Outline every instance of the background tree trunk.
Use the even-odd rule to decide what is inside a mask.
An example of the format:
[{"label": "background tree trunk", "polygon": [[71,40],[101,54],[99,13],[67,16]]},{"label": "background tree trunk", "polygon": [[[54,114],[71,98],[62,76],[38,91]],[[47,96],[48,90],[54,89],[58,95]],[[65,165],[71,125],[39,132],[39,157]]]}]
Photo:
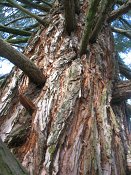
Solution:
[{"label": "background tree trunk", "polygon": [[116,68],[114,46],[110,27],[106,24],[99,35],[97,42],[89,45],[90,55],[83,55],[81,59],[78,56],[77,52],[79,48],[83,29],[83,19],[84,7],[77,20],[77,26],[76,31],[69,36],[64,31],[64,14],[58,13],[52,15],[52,22],[49,27],[37,33],[35,38],[32,39],[24,54],[34,60],[39,68],[43,69],[47,78],[46,84],[42,89],[27,80],[29,79],[18,69],[14,68],[11,75],[1,87],[0,110],[0,133],[2,140],[6,142],[11,149],[30,173],[32,175],[58,174],[62,175],[83,175],[87,174],[92,175],[127,175],[127,157],[129,160],[129,144],[127,138],[127,134],[125,112],[124,104],[111,103],[113,84],[116,79]]}]

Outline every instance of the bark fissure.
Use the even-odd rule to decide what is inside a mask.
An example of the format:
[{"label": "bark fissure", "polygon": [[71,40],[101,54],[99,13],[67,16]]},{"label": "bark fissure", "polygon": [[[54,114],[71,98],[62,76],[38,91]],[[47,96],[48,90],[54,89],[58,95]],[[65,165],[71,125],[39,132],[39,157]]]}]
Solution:
[{"label": "bark fissure", "polygon": [[[39,67],[43,68],[47,78],[44,86],[38,89],[33,83],[29,83],[28,77],[23,75],[19,69],[14,69],[13,80],[17,74],[19,78],[18,86],[19,92],[25,96],[30,98],[37,110],[31,116],[25,109],[20,102],[16,101],[12,108],[8,103],[8,94],[13,86],[11,83],[12,78],[6,82],[7,88],[2,87],[1,92],[1,99],[6,96],[4,111],[8,110],[7,116],[8,120],[1,120],[0,125],[1,130],[0,133],[2,137],[21,161],[24,166],[29,170],[30,175],[57,174],[71,175],[96,174],[109,174],[126,175],[127,166],[130,162],[130,155],[129,144],[127,138],[128,130],[125,126],[124,121],[127,120],[124,110],[124,103],[111,103],[112,95],[112,90],[114,83],[116,69],[114,65],[115,57],[114,46],[111,31],[107,24],[99,32],[97,42],[89,45],[90,52],[88,56],[86,54],[79,58],[79,49],[83,26],[85,8],[90,6],[85,0],[80,14],[77,19],[78,26],[70,36],[65,33],[63,28],[64,24],[63,12],[59,12],[52,15],[52,21],[47,28],[42,28],[35,36],[31,38],[28,46],[25,51],[25,55],[35,62]],[[15,145],[16,138],[22,139]],[[26,132],[21,129],[23,124]],[[19,98],[15,94],[14,99]]]}]

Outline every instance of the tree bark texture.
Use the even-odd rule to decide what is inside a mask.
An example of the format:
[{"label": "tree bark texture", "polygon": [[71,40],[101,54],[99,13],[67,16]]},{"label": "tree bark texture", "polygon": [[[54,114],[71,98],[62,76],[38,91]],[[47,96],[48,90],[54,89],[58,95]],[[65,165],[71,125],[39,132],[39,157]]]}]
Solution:
[{"label": "tree bark texture", "polygon": [[[43,69],[47,78],[44,88],[39,88],[29,82],[27,77],[23,75],[21,71],[14,67],[11,75],[1,87],[0,110],[0,133],[2,140],[6,142],[11,149],[30,173],[30,175],[93,175],[127,175],[127,166],[130,167],[129,142],[127,138],[128,131],[126,128],[126,121],[124,105],[117,104],[111,105],[112,92],[116,69],[115,64],[115,55],[111,30],[107,24],[103,28],[99,35],[96,43],[89,45],[90,53],[79,58],[76,52],[79,50],[83,27],[84,8],[81,8],[81,12],[78,17],[76,31],[69,36],[64,32],[64,14],[58,13],[52,16],[52,22],[47,29],[45,28],[31,40],[24,54],[29,57],[37,63],[37,65]],[[30,113],[29,109],[33,109]]]}]

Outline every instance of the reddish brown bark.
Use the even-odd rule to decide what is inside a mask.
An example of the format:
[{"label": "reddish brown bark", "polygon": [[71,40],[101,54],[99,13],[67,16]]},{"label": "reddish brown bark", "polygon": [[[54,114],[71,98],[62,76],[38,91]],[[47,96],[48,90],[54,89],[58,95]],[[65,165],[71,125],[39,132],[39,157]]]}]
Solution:
[{"label": "reddish brown bark", "polygon": [[[38,64],[37,65],[44,69],[47,79],[44,87],[39,89],[28,81],[27,77],[21,76],[21,72],[16,69],[12,72],[12,77],[6,81],[6,87],[3,85],[0,101],[1,108],[0,113],[1,115],[0,134],[3,140],[13,148],[15,154],[21,161],[24,166],[29,170],[30,174],[41,175],[49,174],[80,175],[88,174],[93,175],[111,175],[115,174],[122,175],[126,175],[127,169],[127,156],[129,159],[129,145],[127,137],[127,132],[125,124],[126,119],[123,105],[117,104],[111,106],[113,84],[116,72],[114,46],[110,28],[107,24],[101,32],[96,43],[89,45],[90,55],[83,55],[81,59],[77,55],[82,34],[83,28],[82,22],[83,18],[83,14],[81,9],[81,13],[78,18],[76,32],[69,36],[64,32],[64,18],[60,12],[52,16],[52,24],[47,28],[42,30],[41,34],[36,33],[36,38],[33,39],[24,53]],[[33,113],[29,113],[22,105],[19,101],[18,96],[18,91],[31,100],[36,107],[36,109]],[[16,130],[20,138],[21,134],[24,138],[16,144]],[[21,130],[24,125],[25,131]],[[20,78],[19,80],[16,76],[16,73]]]}]

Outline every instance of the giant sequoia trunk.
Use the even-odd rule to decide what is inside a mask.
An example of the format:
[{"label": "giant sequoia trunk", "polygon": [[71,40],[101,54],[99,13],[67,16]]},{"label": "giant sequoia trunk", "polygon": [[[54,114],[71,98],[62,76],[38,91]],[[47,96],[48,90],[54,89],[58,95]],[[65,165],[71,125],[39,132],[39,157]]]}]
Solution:
[{"label": "giant sequoia trunk", "polygon": [[57,174],[62,175],[125,175],[127,174],[127,163],[129,148],[129,144],[127,138],[127,133],[124,103],[112,103],[112,95],[114,84],[117,79],[117,66],[114,49],[114,44],[111,31],[108,24],[103,24],[103,28],[99,35],[96,43],[89,45],[89,54],[85,54],[80,59],[78,55],[83,28],[83,15],[85,7],[84,5],[77,19],[77,29],[69,36],[64,30],[64,21],[63,12],[57,12],[52,14],[52,22],[48,28],[44,28],[37,32],[36,36],[30,42],[25,52],[26,56],[30,57],[46,75],[47,79],[44,87],[41,88],[30,82],[28,78],[19,69],[14,68],[11,74],[1,88],[0,109],[0,134],[2,139],[8,146],[23,165],[27,169],[31,175],[43,175],[48,174],[53,175]]}]

